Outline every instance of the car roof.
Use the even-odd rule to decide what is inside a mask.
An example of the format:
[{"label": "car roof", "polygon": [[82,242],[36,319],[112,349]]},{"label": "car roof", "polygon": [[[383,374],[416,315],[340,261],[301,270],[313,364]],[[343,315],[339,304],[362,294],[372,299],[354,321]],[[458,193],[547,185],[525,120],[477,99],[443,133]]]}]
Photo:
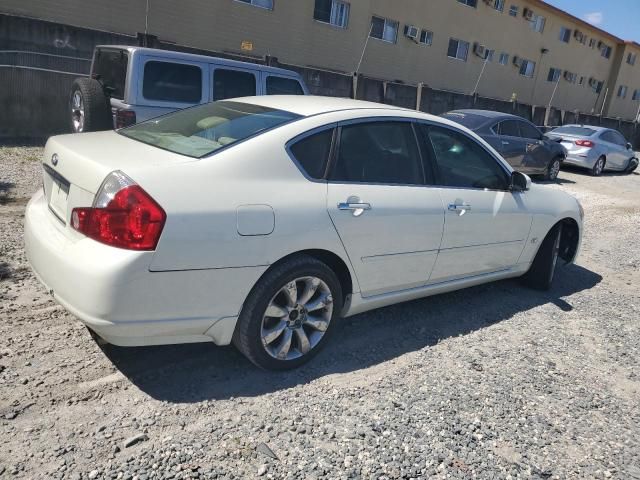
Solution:
[{"label": "car roof", "polygon": [[421,117],[429,117],[440,122],[445,123],[445,119],[440,118],[420,112],[399,107],[384,104],[338,97],[331,97],[307,95],[269,95],[265,96],[242,97],[228,100],[257,105],[290,112],[303,116],[309,116],[346,110],[371,109],[387,110],[391,113],[396,112],[409,112]]},{"label": "car roof", "polygon": [[209,63],[213,62],[220,63],[230,66],[234,66],[240,68],[247,68],[251,66],[256,69],[271,73],[289,76],[300,76],[296,71],[280,68],[267,66],[257,63],[246,62],[228,59],[212,55],[198,54],[177,51],[127,45],[98,45],[95,49],[113,49],[126,50],[131,53],[141,53],[149,55],[156,55],[174,59],[190,61],[196,61]]},{"label": "car roof", "polygon": [[473,109],[460,109],[458,110],[453,110],[445,113],[452,113],[471,114],[487,118],[487,120],[492,119],[504,119],[508,118],[520,120],[527,120],[522,117],[516,115],[500,112],[487,110]]}]

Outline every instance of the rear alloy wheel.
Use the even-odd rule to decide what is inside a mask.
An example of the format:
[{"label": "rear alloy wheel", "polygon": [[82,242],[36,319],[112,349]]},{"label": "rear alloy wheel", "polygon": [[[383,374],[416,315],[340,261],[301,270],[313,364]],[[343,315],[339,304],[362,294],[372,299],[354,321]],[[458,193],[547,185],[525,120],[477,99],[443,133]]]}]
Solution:
[{"label": "rear alloy wheel", "polygon": [[591,174],[596,177],[601,175],[604,170],[605,162],[606,162],[604,157],[600,157],[596,162],[593,167],[591,171]]},{"label": "rear alloy wheel", "polygon": [[550,181],[555,181],[559,174],[561,167],[561,160],[559,157],[555,157],[550,163],[547,168],[545,175],[545,180]]},{"label": "rear alloy wheel", "polygon": [[562,225],[558,224],[552,228],[543,241],[528,272],[522,278],[523,283],[532,288],[539,290],[549,290],[553,280],[559,254],[560,245],[562,230]]},{"label": "rear alloy wheel", "polygon": [[248,359],[261,368],[275,370],[284,370],[297,367],[315,356],[327,340],[339,316],[342,305],[342,293],[339,281],[334,273],[328,266],[312,257],[301,255],[283,263],[265,274],[249,295],[239,319],[233,339],[234,344]]}]

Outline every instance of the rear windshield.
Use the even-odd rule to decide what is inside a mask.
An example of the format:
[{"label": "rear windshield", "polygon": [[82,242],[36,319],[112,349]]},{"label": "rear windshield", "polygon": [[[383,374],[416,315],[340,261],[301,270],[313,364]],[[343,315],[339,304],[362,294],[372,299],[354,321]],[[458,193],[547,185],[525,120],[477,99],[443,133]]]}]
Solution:
[{"label": "rear windshield", "polygon": [[111,91],[111,97],[122,100],[124,96],[125,83],[128,60],[128,55],[126,51],[120,50],[109,50],[97,49],[93,69],[93,76],[101,81],[104,86]]},{"label": "rear windshield", "polygon": [[465,113],[457,112],[449,112],[441,115],[442,117],[460,124],[472,130],[478,128],[489,121],[486,117],[474,114]]},{"label": "rear windshield", "polygon": [[584,127],[565,126],[567,127],[560,127],[553,130],[548,134],[561,134],[579,136],[590,136],[596,133],[596,130]]},{"label": "rear windshield", "polygon": [[182,110],[117,131],[122,135],[166,150],[196,158],[204,157],[222,148],[299,118],[300,115],[285,111],[244,103],[225,101],[218,101]]}]

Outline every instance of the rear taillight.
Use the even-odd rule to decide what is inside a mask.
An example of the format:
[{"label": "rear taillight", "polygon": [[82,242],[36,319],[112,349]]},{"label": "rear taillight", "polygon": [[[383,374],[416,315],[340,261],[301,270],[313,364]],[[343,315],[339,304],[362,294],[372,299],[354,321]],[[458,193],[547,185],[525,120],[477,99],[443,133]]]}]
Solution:
[{"label": "rear taillight", "polygon": [[576,140],[575,143],[576,145],[584,147],[592,148],[594,145],[595,144],[591,141],[587,140]]},{"label": "rear taillight", "polygon": [[136,114],[134,110],[129,110],[117,109],[115,115],[115,120],[116,128],[123,128],[132,125],[136,124]]},{"label": "rear taillight", "polygon": [[97,194],[92,207],[72,209],[72,225],[74,229],[95,240],[116,247],[133,250],[155,250],[166,220],[166,215],[164,211],[142,188],[121,172],[117,171],[111,173],[104,181]]}]

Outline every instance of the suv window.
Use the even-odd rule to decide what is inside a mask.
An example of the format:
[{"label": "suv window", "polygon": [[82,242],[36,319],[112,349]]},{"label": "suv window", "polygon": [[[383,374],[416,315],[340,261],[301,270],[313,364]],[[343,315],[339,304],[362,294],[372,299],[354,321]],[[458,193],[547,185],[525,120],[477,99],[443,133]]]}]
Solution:
[{"label": "suv window", "polygon": [[323,131],[310,135],[298,141],[290,147],[291,152],[302,168],[310,178],[319,179],[324,177],[325,171],[331,148],[334,129],[328,129]]},{"label": "suv window", "polygon": [[106,50],[98,49],[96,53],[92,74],[101,81],[104,86],[111,90],[111,97],[121,100],[124,99],[125,82],[128,62],[128,52],[120,50]]},{"label": "suv window", "polygon": [[517,122],[513,120],[506,120],[508,121],[503,121],[499,123],[496,130],[498,135],[502,135],[515,137],[519,137],[520,135]]},{"label": "suv window", "polygon": [[488,152],[473,140],[459,132],[439,127],[424,127],[427,131],[435,153],[436,164],[439,172],[439,184],[450,187],[475,188],[484,188],[498,190],[507,190],[509,183],[508,176],[506,172]]},{"label": "suv window", "polygon": [[183,103],[200,103],[202,94],[202,71],[200,67],[192,65],[168,62],[154,61],[147,61],[144,67],[143,84],[143,96],[147,99]]},{"label": "suv window", "polygon": [[256,95],[256,77],[253,73],[244,71],[224,69],[215,69],[213,76],[213,97],[215,101],[224,99]]},{"label": "suv window", "polygon": [[523,138],[539,140],[542,136],[540,132],[537,128],[530,124],[525,122],[518,122],[520,129],[520,133]]},{"label": "suv window", "polygon": [[268,76],[266,80],[266,95],[304,95],[304,92],[300,84],[297,80],[288,78],[273,76]]},{"label": "suv window", "polygon": [[372,122],[342,126],[339,151],[336,160],[330,179],[337,181],[394,184],[407,184],[411,185],[424,183],[420,155],[411,123],[406,122]]}]

